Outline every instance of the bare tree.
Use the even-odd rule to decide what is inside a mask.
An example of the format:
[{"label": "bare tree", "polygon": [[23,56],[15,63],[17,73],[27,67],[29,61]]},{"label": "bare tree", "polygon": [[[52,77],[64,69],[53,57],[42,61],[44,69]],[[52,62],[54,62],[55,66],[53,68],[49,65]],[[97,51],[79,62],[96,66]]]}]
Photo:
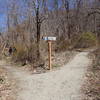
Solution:
[{"label": "bare tree", "polygon": [[69,16],[70,17],[69,13],[70,11],[70,1],[68,0],[63,0],[64,7],[66,11],[66,16],[67,22],[66,20],[67,26],[68,31],[67,32],[69,41],[71,38],[71,31],[70,33],[71,29],[70,22]]},{"label": "bare tree", "polygon": [[34,0],[32,1],[35,13],[36,29],[37,39],[37,58],[39,59],[40,58],[40,54],[39,47],[40,43],[41,31],[41,26],[43,22],[46,18],[42,13],[43,6],[44,0]]}]

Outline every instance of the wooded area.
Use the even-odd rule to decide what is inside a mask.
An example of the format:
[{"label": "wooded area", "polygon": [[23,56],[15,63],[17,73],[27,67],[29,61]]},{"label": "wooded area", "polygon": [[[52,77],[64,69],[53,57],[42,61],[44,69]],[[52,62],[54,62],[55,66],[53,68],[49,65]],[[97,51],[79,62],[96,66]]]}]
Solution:
[{"label": "wooded area", "polygon": [[2,34],[1,35],[1,50],[3,51],[4,46],[5,47],[11,47],[15,49],[16,49],[12,56],[15,61],[20,61],[25,62],[26,60],[31,63],[33,63],[43,59],[42,55],[43,56],[45,56],[45,52],[47,51],[47,44],[43,42],[42,37],[45,36],[55,36],[57,37],[57,41],[53,48],[57,52],[63,51],[67,49],[71,49],[80,47],[84,48],[93,46],[97,44],[98,44],[97,39],[99,40],[100,34],[100,0],[26,0],[19,2],[16,1],[18,0],[11,0],[8,2],[7,9],[7,31]]},{"label": "wooded area", "polygon": [[[100,0],[0,0],[0,100],[100,100]],[[5,20],[6,25],[4,25],[3,25]],[[2,28],[2,26],[5,26],[5,29]]]}]

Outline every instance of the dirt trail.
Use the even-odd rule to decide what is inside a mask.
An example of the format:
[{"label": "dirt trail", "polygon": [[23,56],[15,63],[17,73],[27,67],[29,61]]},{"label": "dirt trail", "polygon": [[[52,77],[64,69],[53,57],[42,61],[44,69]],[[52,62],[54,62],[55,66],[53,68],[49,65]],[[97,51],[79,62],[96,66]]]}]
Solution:
[{"label": "dirt trail", "polygon": [[39,74],[32,75],[26,72],[14,67],[7,64],[3,61],[0,61],[0,66],[5,67],[8,71],[8,72],[12,74],[12,77],[18,80],[18,87],[17,100],[81,100],[80,97],[82,95],[80,91],[80,89],[82,85],[84,80],[83,77],[84,76],[88,66],[91,62],[91,61],[88,57],[88,52],[82,52],[78,54],[70,61],[70,62],[59,70],[55,71],[51,71],[47,73]]}]

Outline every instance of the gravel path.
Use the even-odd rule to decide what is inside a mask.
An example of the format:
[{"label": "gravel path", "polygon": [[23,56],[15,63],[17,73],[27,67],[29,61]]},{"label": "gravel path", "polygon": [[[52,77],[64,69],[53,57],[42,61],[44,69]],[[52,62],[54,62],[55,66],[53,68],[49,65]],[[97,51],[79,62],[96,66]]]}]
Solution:
[{"label": "gravel path", "polygon": [[27,72],[20,70],[20,68],[16,68],[12,66],[11,66],[5,62],[4,61],[0,61],[0,66],[6,67],[5,68],[9,71],[7,72],[11,73],[13,78],[17,80],[18,80],[18,87],[17,100],[81,100],[81,95],[82,97],[80,90],[82,85],[84,81],[84,79],[83,78],[86,72],[88,66],[91,62],[91,61],[88,57],[88,52],[82,52],[78,54],[77,54],[68,64],[63,67],[60,68],[60,70],[52,71],[51,71],[47,73],[40,74],[36,74],[32,75]]}]

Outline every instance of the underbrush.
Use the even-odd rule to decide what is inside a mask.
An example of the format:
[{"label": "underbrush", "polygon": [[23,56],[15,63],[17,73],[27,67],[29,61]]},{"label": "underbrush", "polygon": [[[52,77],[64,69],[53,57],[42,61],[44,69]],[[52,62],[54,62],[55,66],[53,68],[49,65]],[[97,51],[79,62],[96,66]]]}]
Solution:
[{"label": "underbrush", "polygon": [[[41,41],[40,46],[40,59],[36,59],[38,58],[37,55],[37,47],[36,43],[32,43],[29,45],[30,44],[26,45],[25,43],[19,44],[18,43],[13,46],[16,48],[16,52],[14,52],[12,56],[12,60],[16,62],[20,62],[23,64],[21,65],[26,65],[28,63],[32,65],[33,66],[39,66],[43,65],[44,66],[46,61],[46,57],[48,57],[48,47],[47,42],[43,43],[45,42]],[[70,40],[66,39],[66,37],[61,37],[54,42],[52,42],[52,51],[56,53],[59,53],[64,52],[69,50],[71,51],[75,48],[88,48],[94,46],[96,43],[96,38],[94,34],[89,32],[85,33],[84,33],[80,35],[76,35],[72,36]]]},{"label": "underbrush", "polygon": [[16,52],[14,52],[12,56],[12,60],[14,60],[16,62],[22,62],[23,64],[27,63],[27,61],[30,63],[34,63],[36,59],[36,45],[32,44],[34,45],[28,46],[28,47],[23,44],[16,44],[14,47],[16,48]]},{"label": "underbrush", "polygon": [[96,37],[93,33],[89,32],[85,32],[87,33],[82,33],[79,37],[78,39],[77,37],[77,40],[75,42],[74,48],[87,48],[92,47],[96,45]]},{"label": "underbrush", "polygon": [[82,100],[100,100],[100,49],[98,49],[93,52],[94,57],[93,64],[92,63],[91,67],[89,67],[88,73],[86,75],[87,80],[84,86],[85,88],[83,90],[86,96],[86,98]]},{"label": "underbrush", "polygon": [[15,53],[14,51],[11,57],[13,62],[14,61],[15,63],[19,63],[23,66],[29,64],[34,68],[41,66],[45,65],[44,64],[44,61],[42,56],[41,54],[39,59],[38,60],[37,53],[37,45],[34,43],[30,45],[21,44],[17,44],[13,46],[17,49],[16,50]]},{"label": "underbrush", "polygon": [[66,37],[61,37],[58,41],[57,39],[56,51],[60,51],[58,52],[62,51],[71,50],[78,48],[80,48],[84,49],[94,47],[96,45],[97,41],[95,34],[90,32],[85,32],[85,33],[74,35],[70,38],[72,39],[67,40],[69,39],[66,39]]},{"label": "underbrush", "polygon": [[68,49],[70,46],[71,45],[70,41],[65,38],[67,37],[61,37],[57,40],[56,45],[56,51],[59,52],[68,50]]}]

